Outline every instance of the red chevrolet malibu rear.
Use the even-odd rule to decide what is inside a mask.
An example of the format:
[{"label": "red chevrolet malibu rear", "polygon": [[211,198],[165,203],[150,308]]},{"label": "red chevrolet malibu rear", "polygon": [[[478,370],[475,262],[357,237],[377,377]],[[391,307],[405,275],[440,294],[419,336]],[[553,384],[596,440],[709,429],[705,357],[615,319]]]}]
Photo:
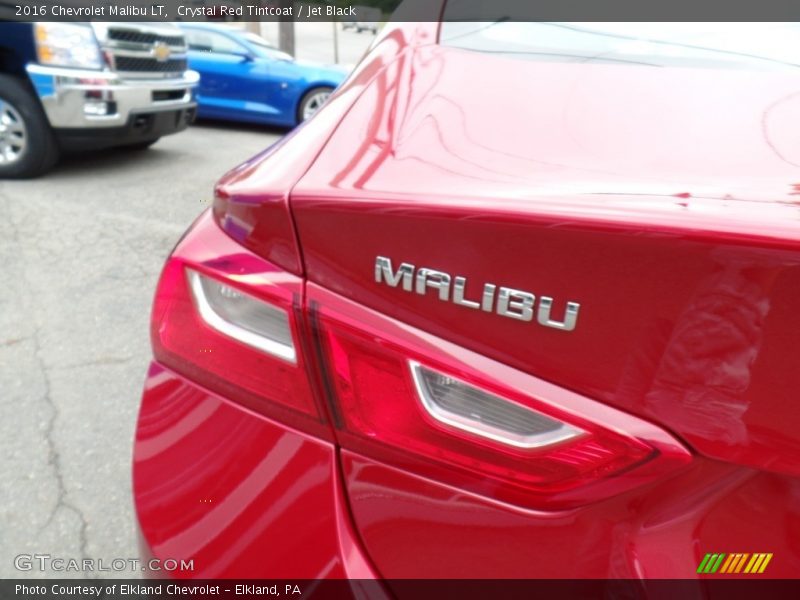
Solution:
[{"label": "red chevrolet malibu rear", "polygon": [[143,393],[134,452],[134,493],[144,553],[157,557],[193,561],[194,570],[173,575],[206,578],[632,578],[795,577],[800,573],[800,311],[800,107],[797,28],[788,24],[594,24],[516,23],[501,21],[390,24],[347,82],[315,117],[268,151],[226,174],[217,186],[214,205],[182,238],[163,269],[152,314],[153,359]]}]

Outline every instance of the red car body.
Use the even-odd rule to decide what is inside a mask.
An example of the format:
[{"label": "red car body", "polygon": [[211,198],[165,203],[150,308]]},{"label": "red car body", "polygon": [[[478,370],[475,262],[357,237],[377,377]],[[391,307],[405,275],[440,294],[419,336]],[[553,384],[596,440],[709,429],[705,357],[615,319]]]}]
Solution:
[{"label": "red car body", "polygon": [[[390,24],[354,73],[317,116],[273,148],[227,174],[217,186],[215,204],[182,239],[166,265],[155,299],[152,334],[155,357],[147,377],[135,441],[133,483],[143,551],[158,558],[194,559],[194,570],[173,576],[211,578],[709,578],[697,569],[706,553],[771,553],[765,576],[787,578],[800,574],[800,354],[800,138],[794,132],[800,110],[794,74],[727,70],[529,62],[438,45],[438,23]],[[433,420],[422,410],[410,365],[417,364],[579,428],[581,437],[542,448],[513,448]],[[294,362],[274,358],[210,328],[199,315],[187,269],[284,311],[296,350]],[[552,322],[563,324],[568,301],[581,305],[573,330],[550,326],[477,307],[486,284],[531,294],[552,299]],[[393,276],[403,262],[416,269],[410,289],[386,284],[376,270],[376,257],[390,257]],[[423,268],[466,280],[461,302],[435,277],[416,284]]]}]

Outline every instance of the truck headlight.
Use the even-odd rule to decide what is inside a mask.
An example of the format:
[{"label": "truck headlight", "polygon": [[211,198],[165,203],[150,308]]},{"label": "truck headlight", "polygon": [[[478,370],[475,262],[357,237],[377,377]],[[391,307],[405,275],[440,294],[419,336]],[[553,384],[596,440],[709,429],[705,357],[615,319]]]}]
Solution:
[{"label": "truck headlight", "polygon": [[103,64],[99,48],[92,27],[85,25],[47,22],[35,24],[35,36],[38,60],[39,64],[92,69],[101,69]]}]

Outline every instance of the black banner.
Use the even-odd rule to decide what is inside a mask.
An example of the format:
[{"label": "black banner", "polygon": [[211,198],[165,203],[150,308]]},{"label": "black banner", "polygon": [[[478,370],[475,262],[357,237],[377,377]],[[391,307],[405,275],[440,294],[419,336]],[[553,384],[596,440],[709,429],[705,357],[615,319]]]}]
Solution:
[{"label": "black banner", "polygon": [[216,600],[240,600],[248,598],[385,600],[439,600],[446,598],[465,600],[529,600],[541,598],[548,600],[751,600],[758,597],[776,600],[800,597],[800,580],[777,580],[750,575],[742,578],[707,577],[700,579],[662,580],[416,580],[223,580],[174,581],[154,580],[0,580],[0,597],[4,600],[17,599],[40,600],[165,600],[169,599]]},{"label": "black banner", "polygon": [[656,21],[700,22],[721,21],[800,21],[800,2],[795,0],[668,0],[332,0],[295,1],[289,0],[0,0],[0,19],[30,22],[41,21],[137,21],[164,22],[187,21],[349,21],[379,23],[389,20],[414,22],[423,21],[622,21],[633,22]]},{"label": "black banner", "polygon": [[[296,1],[292,0],[38,0],[0,0],[0,18],[26,22],[45,21],[68,22],[95,21],[146,21],[150,22],[203,21],[251,22],[260,21],[347,21],[380,22],[389,19],[399,4],[401,0],[358,0],[354,2],[335,0]],[[423,7],[421,3],[419,16],[423,15]]]}]

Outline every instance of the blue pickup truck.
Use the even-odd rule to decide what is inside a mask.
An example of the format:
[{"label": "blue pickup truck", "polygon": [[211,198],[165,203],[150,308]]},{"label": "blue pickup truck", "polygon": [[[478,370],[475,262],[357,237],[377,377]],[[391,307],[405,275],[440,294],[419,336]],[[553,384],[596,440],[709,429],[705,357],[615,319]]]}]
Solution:
[{"label": "blue pickup truck", "polygon": [[62,152],[78,149],[96,149],[117,146],[147,148],[162,136],[184,130],[194,119],[196,108],[194,92],[200,76],[187,68],[187,49],[183,33],[172,24],[136,23],[28,23],[0,21],[0,178],[33,177],[42,174],[55,164]]}]

